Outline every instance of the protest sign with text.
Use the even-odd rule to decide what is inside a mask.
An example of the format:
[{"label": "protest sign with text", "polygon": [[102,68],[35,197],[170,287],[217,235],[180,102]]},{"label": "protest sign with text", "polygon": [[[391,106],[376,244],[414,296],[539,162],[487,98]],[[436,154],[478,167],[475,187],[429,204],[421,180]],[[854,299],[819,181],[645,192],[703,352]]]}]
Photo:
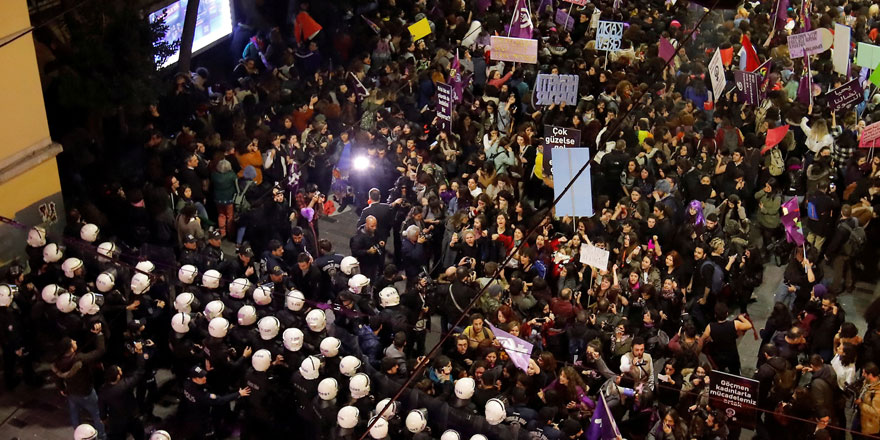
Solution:
[{"label": "protest sign with text", "polygon": [[596,39],[596,50],[609,51],[613,51],[620,50],[624,29],[624,22],[603,21],[599,21],[598,29]]},{"label": "protest sign with text", "polygon": [[448,132],[451,131],[453,102],[454,96],[453,87],[444,83],[437,83],[437,95],[436,112],[438,120],[438,125],[440,130]]},{"label": "protest sign with text", "polygon": [[828,105],[831,111],[838,112],[845,111],[862,102],[864,98],[863,90],[857,78],[846,83],[835,89],[829,91],[826,95]]},{"label": "protest sign with text", "polygon": [[533,39],[491,36],[491,46],[490,59],[498,61],[503,61],[537,64],[537,59],[538,41]]},{"label": "protest sign with text", "polygon": [[578,95],[579,75],[567,75],[539,74],[535,82],[534,101],[534,105],[543,105],[560,104],[564,102],[568,105],[576,105],[578,100]]},{"label": "protest sign with text", "polygon": [[581,131],[576,129],[545,125],[544,138],[544,147],[543,166],[545,175],[553,174],[552,169],[552,151],[557,148],[573,148],[580,147]]}]

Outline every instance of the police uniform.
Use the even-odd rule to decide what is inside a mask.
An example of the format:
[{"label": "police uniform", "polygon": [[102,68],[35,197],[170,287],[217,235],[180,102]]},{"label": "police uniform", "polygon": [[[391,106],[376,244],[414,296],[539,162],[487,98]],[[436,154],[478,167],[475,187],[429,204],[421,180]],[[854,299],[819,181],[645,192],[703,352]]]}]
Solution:
[{"label": "police uniform", "polygon": [[[238,392],[221,395],[211,393],[206,385],[197,384],[189,379],[184,385],[182,398],[180,399],[179,412],[182,425],[187,434],[183,438],[209,437],[214,435],[214,427],[211,421],[212,408],[230,403],[239,397]],[[202,367],[196,366],[190,372],[190,378],[203,378],[207,376],[207,372]]]}]

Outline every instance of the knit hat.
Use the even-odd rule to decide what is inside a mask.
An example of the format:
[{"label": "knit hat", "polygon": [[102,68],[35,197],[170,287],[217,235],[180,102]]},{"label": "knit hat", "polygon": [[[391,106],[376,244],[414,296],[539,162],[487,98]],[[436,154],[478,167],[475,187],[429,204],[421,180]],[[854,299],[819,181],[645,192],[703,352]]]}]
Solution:
[{"label": "knit hat", "polygon": [[252,180],[256,179],[257,175],[256,170],[253,166],[249,165],[243,169],[243,177],[246,179]]},{"label": "knit hat", "polygon": [[822,284],[816,284],[813,288],[813,295],[819,298],[823,298],[827,293],[828,292],[826,286]]}]

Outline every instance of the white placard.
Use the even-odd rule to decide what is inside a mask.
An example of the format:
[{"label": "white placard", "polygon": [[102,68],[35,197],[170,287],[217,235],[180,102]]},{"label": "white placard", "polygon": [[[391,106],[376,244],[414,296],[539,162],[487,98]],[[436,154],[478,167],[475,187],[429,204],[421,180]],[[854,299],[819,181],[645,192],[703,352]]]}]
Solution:
[{"label": "white placard", "polygon": [[538,74],[535,84],[534,97],[535,105],[543,105],[560,104],[564,102],[569,105],[575,105],[578,101],[578,95],[579,75],[566,75]]},{"label": "white placard", "polygon": [[726,79],[721,55],[719,49],[716,50],[708,66],[709,74],[712,84],[713,98],[716,103],[723,92],[726,85]]},{"label": "white placard", "polygon": [[835,23],[834,34],[834,42],[832,50],[832,58],[834,71],[842,75],[849,75],[849,62],[851,47],[851,29],[847,26]]},{"label": "white placard", "polygon": [[598,21],[599,24],[596,39],[596,50],[609,51],[613,51],[620,50],[621,46],[621,42],[624,30],[624,22],[602,21]]},{"label": "white placard", "polygon": [[580,252],[580,262],[600,270],[608,270],[609,253],[608,251],[586,243],[581,245]]}]

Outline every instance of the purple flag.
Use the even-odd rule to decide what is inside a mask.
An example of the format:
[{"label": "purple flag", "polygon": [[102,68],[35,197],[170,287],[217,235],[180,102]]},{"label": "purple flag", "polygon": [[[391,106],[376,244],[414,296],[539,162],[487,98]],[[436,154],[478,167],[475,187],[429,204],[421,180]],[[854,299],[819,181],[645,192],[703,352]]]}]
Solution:
[{"label": "purple flag", "polygon": [[502,347],[504,348],[513,364],[525,372],[527,372],[530,358],[534,345],[530,343],[501,330],[489,323],[489,327]]},{"label": "purple flag", "polygon": [[367,24],[370,28],[372,30],[377,34],[380,34],[380,29],[378,25],[377,25],[372,21],[367,18],[363,15],[361,15],[361,17]]},{"label": "purple flag", "polygon": [[615,440],[621,436],[620,432],[604,398],[604,393],[600,393],[600,401],[594,412],[589,426],[586,431],[586,440]]},{"label": "purple flag", "polygon": [[453,89],[453,101],[457,103],[462,101],[463,93],[464,82],[461,76],[460,59],[459,60],[458,50],[456,50],[456,54],[451,65],[448,83]]},{"label": "purple flag", "polygon": [[519,38],[532,38],[533,30],[533,26],[530,12],[526,0],[517,0],[512,16],[508,37]]},{"label": "purple flag", "polygon": [[667,38],[661,37],[659,44],[659,52],[658,54],[663,60],[668,62],[675,54],[675,48]]},{"label": "purple flag", "polygon": [[551,0],[541,0],[541,1],[536,11],[539,16],[543,13],[548,12],[552,12],[553,6],[553,1]]},{"label": "purple flag", "polygon": [[797,198],[792,198],[782,204],[782,214],[781,221],[786,232],[786,240],[789,242],[794,242],[797,246],[802,246],[805,240],[800,223],[800,218],[799,207]]},{"label": "purple flag", "polygon": [[805,70],[799,82],[797,93],[797,100],[805,105],[810,105],[812,102],[812,82],[809,64],[809,56],[805,57],[806,63]]},{"label": "purple flag", "polygon": [[778,31],[784,29],[788,19],[787,11],[789,6],[789,0],[777,0],[777,7],[775,13],[775,26]]}]

